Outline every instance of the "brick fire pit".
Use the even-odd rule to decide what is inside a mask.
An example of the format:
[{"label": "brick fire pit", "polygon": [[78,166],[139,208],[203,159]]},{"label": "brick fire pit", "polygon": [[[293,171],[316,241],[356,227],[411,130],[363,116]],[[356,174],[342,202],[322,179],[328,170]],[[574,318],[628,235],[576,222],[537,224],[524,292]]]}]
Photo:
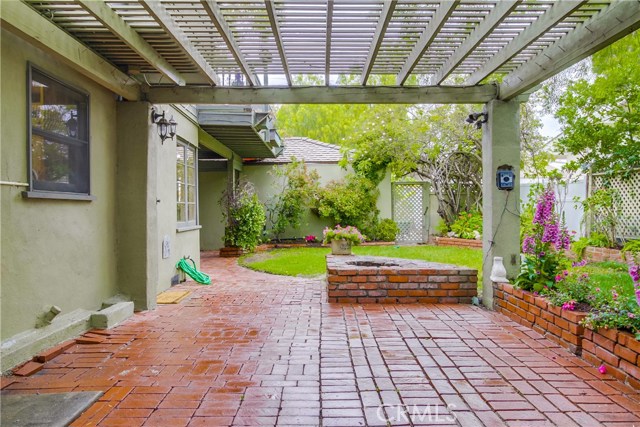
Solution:
[{"label": "brick fire pit", "polygon": [[413,260],[368,256],[339,256],[327,255],[328,302],[374,303],[470,303],[473,297],[477,295],[477,270],[458,266]]}]

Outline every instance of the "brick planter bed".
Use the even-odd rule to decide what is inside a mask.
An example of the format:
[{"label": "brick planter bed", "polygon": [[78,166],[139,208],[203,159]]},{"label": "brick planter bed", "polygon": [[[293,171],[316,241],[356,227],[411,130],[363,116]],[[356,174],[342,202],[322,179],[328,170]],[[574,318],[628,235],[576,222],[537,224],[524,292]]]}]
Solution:
[{"label": "brick planter bed", "polygon": [[640,388],[640,342],[636,340],[633,334],[615,329],[602,329],[593,330],[586,328],[584,336],[582,357],[588,362],[595,366],[599,366],[603,362],[607,368],[607,373],[639,390]]},{"label": "brick planter bed", "polygon": [[482,240],[469,239],[465,239],[450,237],[435,237],[435,242],[436,246],[444,246],[461,247],[478,248],[482,248]]},{"label": "brick planter bed", "polygon": [[622,254],[621,250],[615,249],[606,248],[587,246],[584,251],[584,258],[592,262],[598,262],[613,261],[623,263],[627,262],[626,261]]},{"label": "brick planter bed", "polygon": [[516,289],[509,283],[495,283],[494,288],[494,306],[495,310],[504,314],[516,322],[529,327],[575,354],[580,355],[583,347],[584,328],[580,323],[587,314],[583,312],[568,311],[552,305],[544,298],[522,290]]},{"label": "brick planter bed", "polygon": [[458,266],[413,260],[368,256],[341,256],[327,255],[328,302],[363,303],[470,303],[473,297],[477,295],[477,270]]}]

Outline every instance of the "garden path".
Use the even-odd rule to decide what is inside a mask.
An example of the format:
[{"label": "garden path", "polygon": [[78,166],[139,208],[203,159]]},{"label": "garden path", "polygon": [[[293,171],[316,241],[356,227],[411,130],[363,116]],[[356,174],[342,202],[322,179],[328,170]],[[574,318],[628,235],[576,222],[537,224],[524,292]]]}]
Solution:
[{"label": "garden path", "polygon": [[212,275],[213,285],[203,286],[188,282],[178,287],[193,291],[190,297],[175,305],[164,305],[153,311],[139,313],[113,330],[102,344],[76,344],[46,364],[44,369],[32,376],[2,378],[3,393],[104,390],[104,396],[71,425],[148,426],[285,425],[308,426],[404,425],[521,426],[626,426],[640,422],[640,394],[611,377],[598,374],[597,370],[529,329],[519,326],[502,315],[468,305],[346,305],[326,303],[323,280],[283,277],[254,272],[237,266],[234,260],[203,255],[202,270]]}]

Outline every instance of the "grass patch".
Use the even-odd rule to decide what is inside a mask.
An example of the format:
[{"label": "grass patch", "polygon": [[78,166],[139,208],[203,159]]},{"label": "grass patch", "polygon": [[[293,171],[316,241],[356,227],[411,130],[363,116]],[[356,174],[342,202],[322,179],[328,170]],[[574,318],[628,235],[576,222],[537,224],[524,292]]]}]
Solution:
[{"label": "grass patch", "polygon": [[[240,258],[239,263],[248,268],[273,274],[292,276],[314,276],[324,274],[326,270],[325,256],[330,252],[330,248],[292,248],[290,249],[275,249],[265,254],[247,255]],[[457,265],[473,268],[479,270],[479,282],[481,283],[482,250],[478,249],[419,245],[417,246],[357,246],[352,249],[355,255],[366,255],[413,259]]]},{"label": "grass patch", "polygon": [[593,263],[580,267],[573,267],[569,270],[579,274],[585,273],[588,274],[594,287],[598,287],[604,292],[609,292],[615,287],[618,293],[622,295],[633,297],[635,293],[632,280],[628,272],[628,267],[626,264],[614,262],[602,262],[598,263]]}]

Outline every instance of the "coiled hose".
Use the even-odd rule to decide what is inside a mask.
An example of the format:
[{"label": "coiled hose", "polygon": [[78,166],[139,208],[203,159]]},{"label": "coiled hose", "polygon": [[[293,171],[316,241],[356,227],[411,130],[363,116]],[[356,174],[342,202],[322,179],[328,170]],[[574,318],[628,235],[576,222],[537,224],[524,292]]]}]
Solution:
[{"label": "coiled hose", "polygon": [[[197,270],[196,267],[195,261],[190,258],[184,257],[176,264],[176,268],[180,269],[188,275],[197,282],[202,284],[207,285],[211,284],[211,280],[208,275]],[[191,265],[186,261],[191,261],[192,265]]]}]

